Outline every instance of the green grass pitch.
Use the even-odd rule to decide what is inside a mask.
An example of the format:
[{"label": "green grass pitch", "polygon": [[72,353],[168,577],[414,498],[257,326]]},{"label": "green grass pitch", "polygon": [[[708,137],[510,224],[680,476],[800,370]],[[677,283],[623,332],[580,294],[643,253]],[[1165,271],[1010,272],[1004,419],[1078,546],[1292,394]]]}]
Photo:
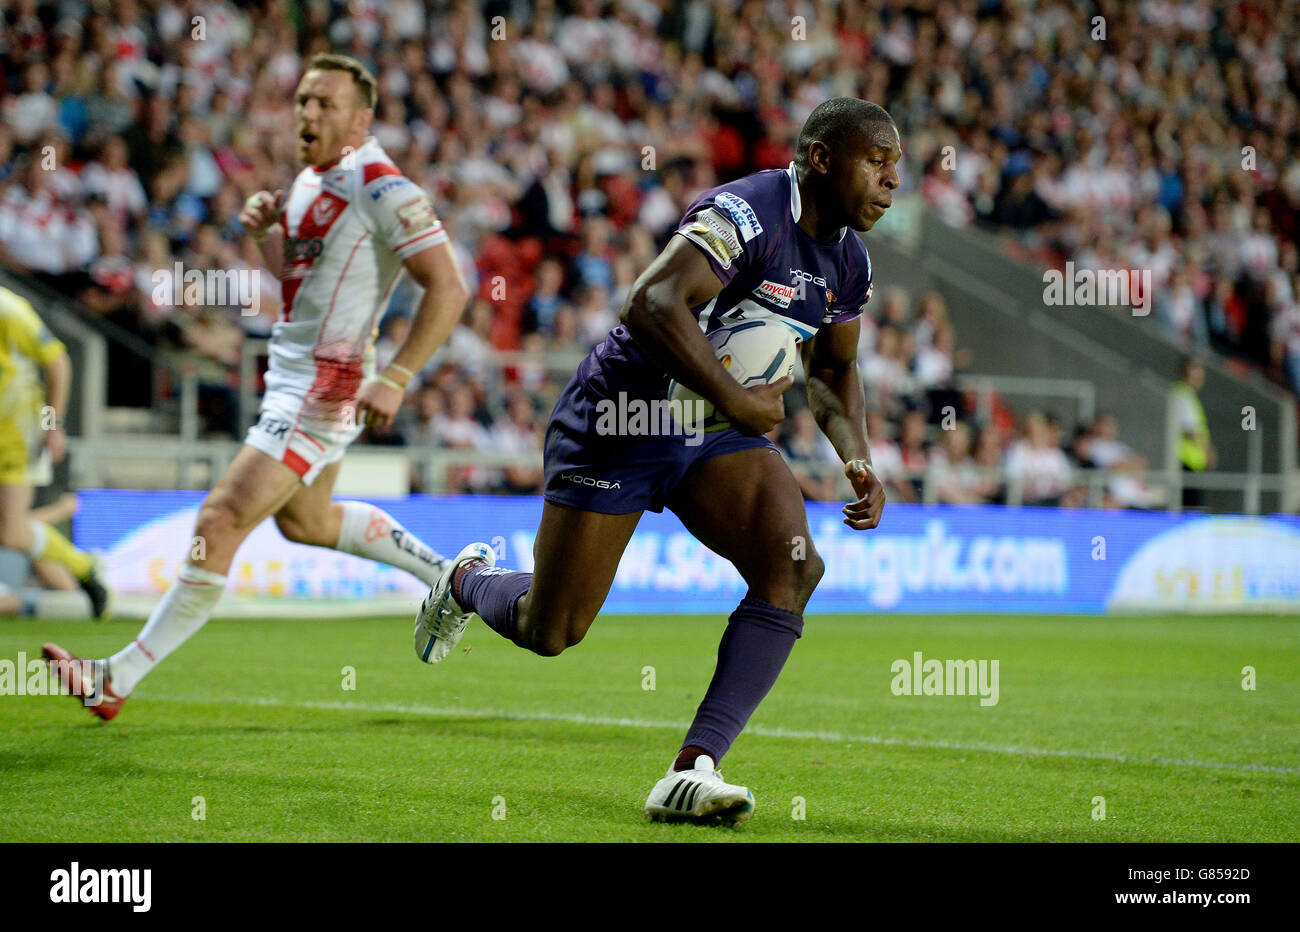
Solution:
[{"label": "green grass pitch", "polygon": [[[1066,841],[1300,841],[1300,618],[811,617],[780,681],[721,766],[729,781],[748,784],[758,800],[753,820],[738,829],[646,823],[643,801],[675,752],[712,671],[721,616],[599,618],[585,642],[555,659],[542,659],[513,647],[475,620],[456,655],[437,667],[420,664],[412,652],[409,619],[214,621],[143,682],[115,722],[99,723],[67,697],[0,696],[0,840],[5,841]],[[982,709],[976,697],[894,697],[890,664],[919,650],[927,658],[999,660],[1000,702]],[[50,639],[84,655],[102,655],[133,637],[139,624],[123,620],[100,625],[0,620],[0,660],[34,655]],[[1246,666],[1255,669],[1255,690],[1242,689]],[[347,667],[355,671],[355,689],[344,689]]]}]

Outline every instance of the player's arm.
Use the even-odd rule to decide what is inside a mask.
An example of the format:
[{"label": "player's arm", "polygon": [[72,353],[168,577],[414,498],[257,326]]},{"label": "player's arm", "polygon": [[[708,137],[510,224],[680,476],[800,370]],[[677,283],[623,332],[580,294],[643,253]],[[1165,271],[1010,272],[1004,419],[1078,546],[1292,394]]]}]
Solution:
[{"label": "player's arm", "polygon": [[71,386],[71,364],[65,345],[53,335],[32,308],[24,301],[19,309],[6,318],[5,338],[13,350],[23,354],[39,366],[43,374],[46,402],[54,416],[53,424],[48,421],[47,412],[41,412],[41,423],[44,430],[44,444],[56,464],[63,459],[66,448],[63,420],[66,415]]},{"label": "player's arm", "polygon": [[698,247],[682,236],[673,236],[663,251],[634,283],[620,317],[640,348],[650,360],[663,368],[671,377],[707,398],[738,428],[764,434],[784,419],[783,392],[794,382],[788,377],[776,383],[745,389],[722,367],[691,309],[715,297],[724,286]]},{"label": "player's arm", "polygon": [[424,289],[424,295],[414,314],[408,336],[378,378],[364,387],[358,396],[357,405],[358,419],[364,414],[367,424],[383,427],[390,422],[400,406],[407,382],[448,338],[461,316],[470,297],[450,243],[445,240],[409,256],[403,262],[406,271],[416,283]]},{"label": "player's arm", "polygon": [[856,319],[823,326],[814,338],[804,343],[803,358],[810,408],[819,427],[830,441],[845,464],[845,471],[859,500],[844,506],[845,523],[858,530],[877,527],[885,501],[884,488],[871,465],[871,456],[865,424],[865,396],[856,355],[861,323]]},{"label": "player's arm", "polygon": [[273,194],[267,191],[260,191],[250,197],[239,215],[239,222],[257,243],[267,268],[278,280],[281,276],[283,261],[284,233],[277,222],[283,209],[283,192],[278,190]]}]

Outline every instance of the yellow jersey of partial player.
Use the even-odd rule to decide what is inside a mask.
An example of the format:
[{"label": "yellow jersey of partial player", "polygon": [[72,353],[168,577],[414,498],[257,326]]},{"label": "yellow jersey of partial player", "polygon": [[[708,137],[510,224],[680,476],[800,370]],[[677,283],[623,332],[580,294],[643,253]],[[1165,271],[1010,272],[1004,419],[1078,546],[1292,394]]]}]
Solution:
[{"label": "yellow jersey of partial player", "polygon": [[30,468],[39,458],[41,447],[41,417],[45,399],[41,370],[66,352],[64,344],[51,333],[27,300],[7,289],[0,288],[0,483],[7,484],[33,479]]}]

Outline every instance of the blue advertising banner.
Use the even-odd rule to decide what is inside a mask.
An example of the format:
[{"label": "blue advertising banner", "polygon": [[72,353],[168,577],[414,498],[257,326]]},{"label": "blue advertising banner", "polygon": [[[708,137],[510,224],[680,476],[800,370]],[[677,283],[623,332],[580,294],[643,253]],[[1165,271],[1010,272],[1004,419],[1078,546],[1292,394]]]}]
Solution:
[{"label": "blue advertising banner", "polygon": [[[879,529],[857,532],[842,524],[838,503],[808,503],[812,542],[826,564],[826,573],[807,609],[809,613],[1100,613],[1109,610],[1300,610],[1300,520],[1295,517],[1185,516],[1166,513],[1005,507],[888,505]],[[204,492],[89,490],[80,493],[75,543],[105,557],[111,586],[123,593],[162,593],[192,546],[193,521]],[[610,613],[730,613],[746,586],[732,566],[692,538],[674,515],[646,513],[627,548],[604,610]],[[404,572],[344,554],[285,542],[270,520],[256,530],[241,549],[230,574],[229,590],[243,595],[352,599],[405,595],[421,598],[427,587]],[[476,539],[491,543],[501,566],[529,571],[542,499],[529,496],[413,496],[371,499],[440,553],[453,554]],[[808,542],[786,541],[794,560],[807,552]]]}]

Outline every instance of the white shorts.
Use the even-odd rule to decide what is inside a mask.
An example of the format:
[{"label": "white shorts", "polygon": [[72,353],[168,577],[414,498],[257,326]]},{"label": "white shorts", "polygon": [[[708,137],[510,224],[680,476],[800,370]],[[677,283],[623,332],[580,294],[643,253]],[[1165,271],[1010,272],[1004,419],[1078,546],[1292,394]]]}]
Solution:
[{"label": "white shorts", "polygon": [[311,485],[324,468],[342,459],[348,447],[361,433],[363,426],[356,423],[352,405],[324,405],[306,400],[310,387],[297,380],[273,378],[268,372],[267,390],[263,398],[258,421],[249,429],[245,443],[290,467],[300,478],[304,485]]}]

